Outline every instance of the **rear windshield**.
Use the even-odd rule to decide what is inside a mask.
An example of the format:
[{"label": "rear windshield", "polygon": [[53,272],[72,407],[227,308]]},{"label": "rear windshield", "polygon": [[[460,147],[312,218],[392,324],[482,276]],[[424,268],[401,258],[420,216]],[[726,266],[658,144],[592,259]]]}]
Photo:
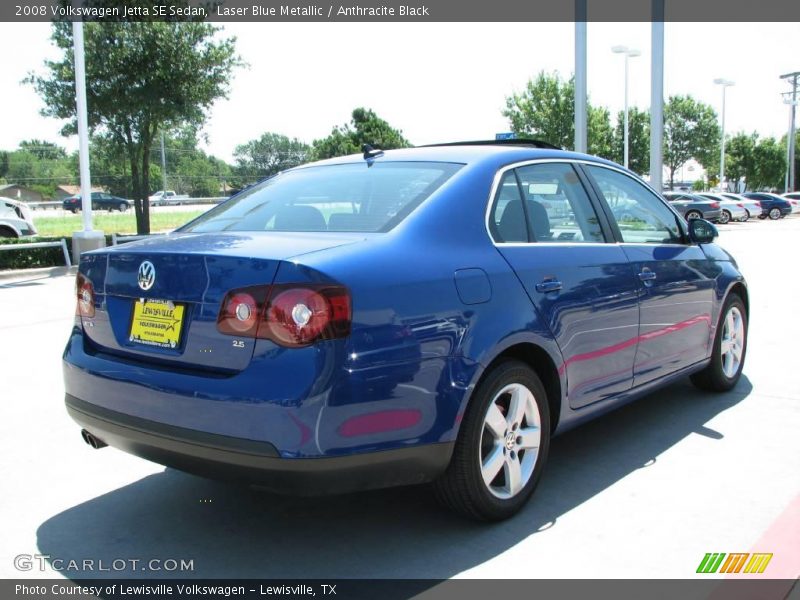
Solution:
[{"label": "rear windshield", "polygon": [[280,174],[259,184],[216,207],[179,230],[190,232],[245,231],[338,232],[384,232],[393,228],[455,173],[462,165],[434,162],[374,162],[357,163],[303,168]]}]

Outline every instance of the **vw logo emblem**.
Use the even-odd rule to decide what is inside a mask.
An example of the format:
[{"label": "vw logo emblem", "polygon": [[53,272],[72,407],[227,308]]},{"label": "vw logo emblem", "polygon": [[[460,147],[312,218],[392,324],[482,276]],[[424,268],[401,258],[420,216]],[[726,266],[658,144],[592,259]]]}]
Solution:
[{"label": "vw logo emblem", "polygon": [[155,274],[156,274],[154,265],[150,261],[145,261],[140,264],[138,271],[138,276],[137,278],[139,287],[143,290],[146,291],[152,288],[155,282]]}]

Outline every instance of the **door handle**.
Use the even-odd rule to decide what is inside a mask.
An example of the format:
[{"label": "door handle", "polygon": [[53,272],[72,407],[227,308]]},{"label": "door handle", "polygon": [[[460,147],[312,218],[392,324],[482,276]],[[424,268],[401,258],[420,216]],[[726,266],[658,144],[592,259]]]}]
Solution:
[{"label": "door handle", "polygon": [[560,291],[563,286],[562,282],[554,279],[548,279],[536,284],[535,287],[536,290],[541,293],[546,293]]},{"label": "door handle", "polygon": [[640,281],[645,282],[649,282],[654,281],[657,277],[656,273],[652,271],[648,268],[644,268],[638,275]]}]

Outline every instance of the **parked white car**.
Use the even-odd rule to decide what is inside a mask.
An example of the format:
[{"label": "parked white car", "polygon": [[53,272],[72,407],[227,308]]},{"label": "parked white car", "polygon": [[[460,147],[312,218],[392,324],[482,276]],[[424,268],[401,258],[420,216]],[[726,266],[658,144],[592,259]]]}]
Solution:
[{"label": "parked white car", "polygon": [[736,193],[724,192],[722,195],[738,203],[741,203],[748,212],[750,218],[758,218],[762,213],[763,209],[761,204],[758,200],[752,199]]},{"label": "parked white car", "polygon": [[181,204],[190,198],[188,195],[178,195],[175,191],[169,190],[159,190],[149,197],[149,201],[151,205],[156,206],[175,204]]},{"label": "parked white car", "polygon": [[0,197],[0,238],[5,237],[16,238],[36,235],[37,231],[34,225],[32,213],[28,206],[21,202],[4,197]]},{"label": "parked white car", "polygon": [[800,192],[791,192],[790,193],[786,193],[780,196],[791,203],[792,207],[792,214],[800,213]]},{"label": "parked white car", "polygon": [[731,221],[747,221],[750,215],[741,202],[738,202],[724,196],[724,194],[703,192],[697,195],[720,202],[719,203],[722,210],[719,221],[720,224],[725,224]]}]

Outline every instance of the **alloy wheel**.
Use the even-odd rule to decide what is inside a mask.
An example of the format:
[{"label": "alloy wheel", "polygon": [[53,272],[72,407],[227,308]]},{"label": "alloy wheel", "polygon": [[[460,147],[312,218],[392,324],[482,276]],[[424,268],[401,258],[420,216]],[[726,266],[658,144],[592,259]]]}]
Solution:
[{"label": "alloy wheel", "polygon": [[538,404],[531,390],[519,383],[512,383],[502,388],[491,401],[485,415],[479,453],[480,468],[484,483],[491,494],[499,499],[508,499],[517,495],[526,485],[530,479],[536,465],[541,439],[541,418]]},{"label": "alloy wheel", "polygon": [[745,332],[742,314],[736,306],[732,306],[726,316],[723,325],[722,337],[720,345],[720,350],[722,362],[722,370],[726,377],[733,378],[737,373],[742,360],[745,342]]}]

